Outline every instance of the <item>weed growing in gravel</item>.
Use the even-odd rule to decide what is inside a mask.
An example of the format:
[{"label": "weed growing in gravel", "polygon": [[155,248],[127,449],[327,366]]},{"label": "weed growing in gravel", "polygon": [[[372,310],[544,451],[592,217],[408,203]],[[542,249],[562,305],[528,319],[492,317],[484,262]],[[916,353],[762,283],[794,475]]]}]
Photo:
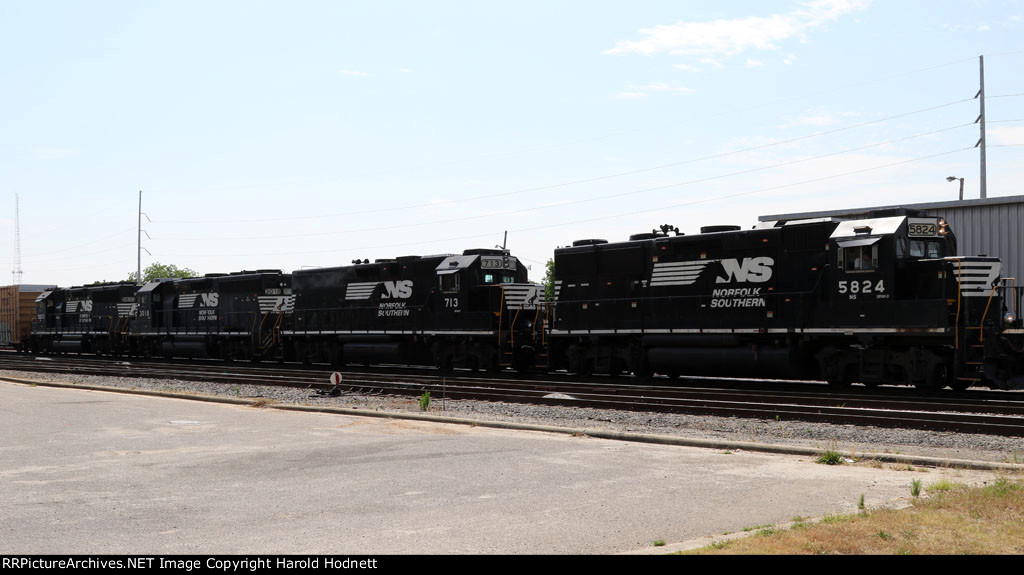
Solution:
[{"label": "weed growing in gravel", "polygon": [[837,451],[829,449],[825,451],[817,458],[816,462],[821,464],[830,465],[838,465],[842,463],[842,455]]},{"label": "weed growing in gravel", "polygon": [[656,548],[657,547],[665,546],[666,544],[665,540],[661,539],[654,541],[653,544]]},{"label": "weed growing in gravel", "polygon": [[419,399],[419,406],[422,411],[428,411],[430,406],[430,391],[425,391]]},{"label": "weed growing in gravel", "polygon": [[927,491],[941,492],[945,492],[950,491],[957,485],[951,481],[947,479],[942,479],[937,481],[930,484],[926,487]]},{"label": "weed growing in gravel", "polygon": [[922,483],[920,479],[914,479],[911,483],[910,491],[912,496],[916,498],[920,496]]},{"label": "weed growing in gravel", "polygon": [[858,504],[858,509],[863,512],[866,511],[865,500],[865,494],[861,493]]},{"label": "weed growing in gravel", "polygon": [[821,519],[821,523],[826,524],[832,524],[841,523],[849,520],[854,517],[850,515],[834,514],[829,514]]}]

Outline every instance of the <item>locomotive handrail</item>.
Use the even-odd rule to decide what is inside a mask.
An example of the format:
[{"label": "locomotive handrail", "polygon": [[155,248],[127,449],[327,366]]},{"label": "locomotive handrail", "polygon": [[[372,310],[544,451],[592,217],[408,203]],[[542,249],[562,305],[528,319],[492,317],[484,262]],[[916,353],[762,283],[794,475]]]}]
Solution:
[{"label": "locomotive handrail", "polygon": [[955,351],[959,351],[959,337],[960,327],[959,321],[961,309],[962,288],[961,284],[962,270],[962,260],[958,258],[957,263],[958,268],[957,273],[957,309],[954,334],[955,332]]},{"label": "locomotive handrail", "polygon": [[979,324],[980,333],[979,342],[983,343],[985,330],[983,329],[985,320],[991,304],[991,302],[998,288],[992,288],[991,292],[986,305],[983,315]]}]

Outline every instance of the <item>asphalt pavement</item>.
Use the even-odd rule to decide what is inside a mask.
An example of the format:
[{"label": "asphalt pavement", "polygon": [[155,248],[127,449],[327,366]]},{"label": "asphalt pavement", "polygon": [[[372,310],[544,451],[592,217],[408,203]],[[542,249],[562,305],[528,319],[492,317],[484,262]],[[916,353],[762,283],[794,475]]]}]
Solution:
[{"label": "asphalt pavement", "polygon": [[[695,539],[803,518],[855,511],[862,494],[869,506],[898,505],[908,497],[912,479],[974,481],[990,476],[984,472],[860,465],[823,466],[800,456],[647,444],[548,433],[316,413],[306,413],[0,382],[0,554],[198,554],[613,553],[674,550]],[[659,539],[668,545],[651,549]]]}]

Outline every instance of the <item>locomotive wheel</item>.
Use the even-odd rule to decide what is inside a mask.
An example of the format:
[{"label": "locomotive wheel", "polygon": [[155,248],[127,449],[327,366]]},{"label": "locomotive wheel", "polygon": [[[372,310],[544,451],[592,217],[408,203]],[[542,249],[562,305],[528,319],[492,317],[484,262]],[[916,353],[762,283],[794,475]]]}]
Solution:
[{"label": "locomotive wheel", "polygon": [[441,352],[436,361],[436,367],[443,372],[449,372],[453,371],[453,356],[447,348]]},{"label": "locomotive wheel", "polygon": [[831,377],[826,380],[830,387],[838,389],[844,389],[850,387],[856,377],[856,366],[852,365],[847,365],[842,371],[841,375],[837,377]]},{"label": "locomotive wheel", "polygon": [[968,380],[959,380],[959,379],[949,384],[949,386],[952,390],[957,391],[965,391],[970,388],[973,382]]},{"label": "locomotive wheel", "polygon": [[963,382],[959,380],[952,381],[952,371],[949,365],[945,362],[939,362],[930,371],[925,381],[914,386],[920,389],[938,390],[950,385],[956,390],[958,385],[962,383],[967,383],[961,390],[970,385],[970,382]]},{"label": "locomotive wheel", "polygon": [[970,380],[961,379],[953,377],[950,372],[946,380],[950,388],[955,391],[964,391],[971,387],[975,383]]}]

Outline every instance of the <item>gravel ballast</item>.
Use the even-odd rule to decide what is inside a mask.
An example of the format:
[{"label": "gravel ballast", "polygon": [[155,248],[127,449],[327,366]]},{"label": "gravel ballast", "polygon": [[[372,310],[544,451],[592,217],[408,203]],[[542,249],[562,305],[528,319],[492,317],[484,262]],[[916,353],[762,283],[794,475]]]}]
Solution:
[{"label": "gravel ballast", "polygon": [[[1024,463],[1024,441],[1020,438],[973,434],[894,429],[863,426],[627,411],[565,406],[549,406],[470,400],[445,400],[442,396],[432,395],[429,413],[448,417],[608,431],[675,436],[680,437],[795,446],[838,451],[850,457],[870,458],[874,455],[895,454],[1008,463]],[[15,379],[181,393],[212,395],[244,399],[262,399],[270,402],[377,411],[421,413],[418,397],[345,393],[337,397],[322,396],[310,389],[264,386],[223,384],[178,380],[38,373],[0,370],[0,376]]]}]

